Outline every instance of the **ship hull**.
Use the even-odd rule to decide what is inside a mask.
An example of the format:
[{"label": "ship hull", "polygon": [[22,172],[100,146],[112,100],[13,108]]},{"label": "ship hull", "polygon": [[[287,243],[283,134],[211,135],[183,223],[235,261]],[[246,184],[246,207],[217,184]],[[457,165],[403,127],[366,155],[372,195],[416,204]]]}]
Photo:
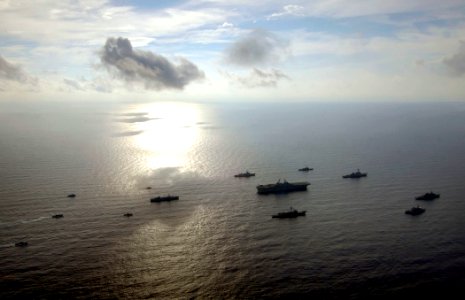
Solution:
[{"label": "ship hull", "polygon": [[280,213],[276,215],[272,215],[272,218],[277,218],[281,219],[286,218],[296,218],[300,216],[304,216],[306,215],[306,211],[301,211],[303,212],[299,212],[293,213],[295,212],[289,213]]},{"label": "ship hull", "polygon": [[342,176],[342,178],[347,179],[347,178],[356,179],[364,177],[367,177],[367,174],[363,174],[359,175],[346,175]]},{"label": "ship hull", "polygon": [[172,196],[168,197],[159,197],[153,198],[150,200],[152,203],[167,202],[177,200],[179,200],[179,197],[177,196]]},{"label": "ship hull", "polygon": [[440,198],[440,195],[438,194],[436,195],[425,195],[416,197],[415,200],[423,200],[427,201],[432,200],[439,198]]},{"label": "ship hull", "polygon": [[416,216],[424,213],[425,211],[425,209],[413,209],[405,211],[405,214],[412,215],[412,216]]}]

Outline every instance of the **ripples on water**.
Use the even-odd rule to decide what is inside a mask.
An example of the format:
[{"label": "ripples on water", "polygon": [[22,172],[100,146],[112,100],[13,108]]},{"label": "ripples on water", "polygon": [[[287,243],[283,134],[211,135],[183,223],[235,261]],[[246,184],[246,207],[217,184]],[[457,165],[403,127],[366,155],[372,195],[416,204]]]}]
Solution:
[{"label": "ripples on water", "polygon": [[[397,296],[401,294],[463,291],[465,264],[464,174],[465,170],[465,106],[457,104],[425,105],[300,104],[290,105],[205,105],[165,104],[78,106],[71,112],[64,106],[54,105],[0,109],[0,232],[1,298],[256,298],[296,296],[333,298],[371,296]],[[284,195],[256,195],[255,185],[276,181],[280,178],[311,181],[308,191]],[[412,198],[431,189],[441,193],[441,199],[419,203],[428,210],[417,218],[404,215],[404,210],[418,204]],[[306,217],[289,220],[271,219],[271,215],[290,206],[307,211]],[[149,203],[150,197],[169,193],[179,195],[181,200],[168,203]],[[357,168],[368,172],[368,177],[360,180],[342,180],[340,176]],[[246,169],[256,172],[256,177],[240,179],[231,176]],[[17,248],[13,244],[22,240],[29,241],[29,247]],[[296,170],[306,165],[316,168],[308,174]],[[56,213],[64,213],[63,219],[50,218]],[[68,193],[77,193],[76,199],[66,198]],[[133,218],[122,217],[125,212],[133,212]]]}]

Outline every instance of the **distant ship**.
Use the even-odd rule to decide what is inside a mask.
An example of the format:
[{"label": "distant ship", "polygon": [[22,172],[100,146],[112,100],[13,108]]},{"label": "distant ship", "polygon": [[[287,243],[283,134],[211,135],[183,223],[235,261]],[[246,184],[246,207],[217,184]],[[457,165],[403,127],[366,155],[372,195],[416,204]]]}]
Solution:
[{"label": "distant ship", "polygon": [[63,218],[65,216],[62,214],[56,214],[51,217],[57,219],[59,218]]},{"label": "distant ship", "polygon": [[244,173],[240,173],[233,176],[235,177],[250,177],[255,176],[255,173],[251,173],[248,170]]},{"label": "distant ship", "polygon": [[256,187],[257,189],[258,194],[282,193],[285,193],[297,191],[303,191],[307,190],[307,186],[311,184],[308,182],[298,182],[290,183],[285,180],[282,183],[279,179],[278,182],[274,184],[259,185]]},{"label": "distant ship", "polygon": [[309,168],[308,166],[303,168],[298,169],[299,171],[306,172],[314,170],[312,169],[314,168]]},{"label": "distant ship", "polygon": [[67,196],[68,198],[72,198],[76,197],[76,194],[72,193],[74,194],[68,194]]},{"label": "distant ship", "polygon": [[160,202],[169,201],[178,200],[179,198],[179,196],[174,196],[168,195],[166,196],[160,196],[153,198],[150,199],[151,202]]},{"label": "distant ship", "polygon": [[405,214],[408,214],[414,216],[419,215],[425,212],[425,209],[422,208],[418,206],[417,207],[413,207],[409,210],[407,210],[406,209]]},{"label": "distant ship", "polygon": [[15,243],[15,246],[18,247],[26,247],[28,246],[28,242],[22,241],[20,242]]},{"label": "distant ship", "polygon": [[428,192],[430,193],[424,193],[426,194],[416,197],[415,196],[415,200],[433,200],[437,198],[440,198],[440,194],[436,194],[432,192]]},{"label": "distant ship", "polygon": [[347,175],[343,175],[342,178],[356,178],[367,177],[367,173],[361,173],[359,169],[357,169],[357,171]]},{"label": "distant ship", "polygon": [[272,218],[295,218],[299,216],[304,216],[306,215],[306,211],[298,211],[295,209],[294,209],[291,207],[289,211],[285,212],[281,212],[275,215],[272,215]]},{"label": "distant ship", "polygon": [[134,215],[131,213],[126,213],[122,216],[128,217],[132,217]]}]

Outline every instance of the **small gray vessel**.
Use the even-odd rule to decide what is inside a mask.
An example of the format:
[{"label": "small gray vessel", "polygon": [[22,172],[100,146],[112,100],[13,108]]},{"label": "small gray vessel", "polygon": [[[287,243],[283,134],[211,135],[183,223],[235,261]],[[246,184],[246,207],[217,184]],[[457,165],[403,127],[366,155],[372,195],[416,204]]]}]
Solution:
[{"label": "small gray vessel", "polygon": [[299,211],[291,207],[289,210],[290,211],[283,212],[277,213],[279,214],[272,215],[272,218],[296,218],[299,216],[304,216],[306,215],[306,211]]},{"label": "small gray vessel", "polygon": [[165,202],[169,201],[178,200],[179,198],[179,196],[176,196],[168,195],[166,196],[161,196],[155,197],[150,199],[151,202]]}]

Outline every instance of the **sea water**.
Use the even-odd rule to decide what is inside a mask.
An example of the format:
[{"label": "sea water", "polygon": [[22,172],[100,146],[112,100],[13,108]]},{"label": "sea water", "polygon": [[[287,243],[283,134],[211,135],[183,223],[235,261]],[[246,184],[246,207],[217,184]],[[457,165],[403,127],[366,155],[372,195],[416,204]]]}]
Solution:
[{"label": "sea water", "polygon": [[[446,295],[463,290],[465,265],[465,103],[396,104],[378,103],[261,103],[195,103],[173,102],[136,103],[84,103],[16,102],[0,103],[0,298],[215,298],[275,298],[289,296],[332,298],[352,298],[436,293]],[[311,182],[308,191],[277,195],[257,195],[255,186],[280,180]],[[291,208],[308,211],[306,216],[293,219],[272,219],[271,215]],[[178,194],[180,200],[150,204],[150,197]],[[414,197],[430,191],[440,193],[441,197],[433,201],[415,201]],[[427,212],[417,217],[405,215],[403,211],[417,205],[424,207]],[[341,177],[359,169],[369,176],[356,180]],[[255,177],[235,179],[233,175],[247,170],[256,173]],[[19,241],[28,241],[28,247],[14,247]],[[305,166],[315,169],[309,172],[298,172]],[[62,219],[51,218],[55,214],[64,214]],[[77,198],[67,198],[69,193],[75,193]]]}]

